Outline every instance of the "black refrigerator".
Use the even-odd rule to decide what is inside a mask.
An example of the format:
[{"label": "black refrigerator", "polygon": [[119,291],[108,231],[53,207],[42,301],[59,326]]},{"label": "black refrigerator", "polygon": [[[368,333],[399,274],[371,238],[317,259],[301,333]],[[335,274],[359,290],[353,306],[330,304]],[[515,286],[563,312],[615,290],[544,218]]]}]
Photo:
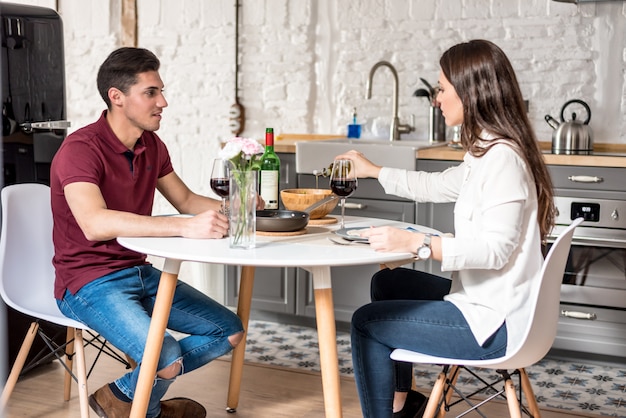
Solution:
[{"label": "black refrigerator", "polygon": [[[31,182],[49,184],[50,165],[53,157],[66,135],[69,124],[66,120],[65,74],[63,28],[61,19],[57,12],[49,8],[4,3],[0,4],[0,16],[1,48],[0,61],[2,109],[2,152],[0,159],[4,172],[0,179],[0,188],[11,184]],[[5,353],[9,360],[2,365],[12,365],[32,319],[9,308],[2,302],[0,306],[0,320],[4,321],[0,325],[0,344],[6,343],[0,350],[0,357]],[[65,342],[64,329],[50,324],[42,323],[51,334],[59,333],[58,342]],[[45,347],[37,337],[30,352],[29,360]]]}]

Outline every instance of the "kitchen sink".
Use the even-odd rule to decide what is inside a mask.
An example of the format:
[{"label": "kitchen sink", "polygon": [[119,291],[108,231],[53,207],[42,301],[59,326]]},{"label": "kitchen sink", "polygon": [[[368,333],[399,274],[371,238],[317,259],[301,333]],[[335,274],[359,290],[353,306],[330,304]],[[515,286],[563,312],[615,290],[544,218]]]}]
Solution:
[{"label": "kitchen sink", "polygon": [[338,139],[325,141],[302,141],[296,142],[296,172],[302,174],[312,174],[330,165],[337,155],[352,150],[356,150],[362,153],[375,164],[382,166],[414,170],[416,166],[416,160],[420,149],[445,146],[447,143],[432,143],[426,140],[422,141],[400,141],[349,139]]}]

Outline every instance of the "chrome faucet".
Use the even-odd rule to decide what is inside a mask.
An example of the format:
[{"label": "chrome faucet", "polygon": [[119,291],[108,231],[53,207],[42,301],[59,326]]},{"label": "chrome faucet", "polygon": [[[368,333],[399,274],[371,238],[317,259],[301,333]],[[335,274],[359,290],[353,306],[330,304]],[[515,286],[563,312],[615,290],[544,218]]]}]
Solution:
[{"label": "chrome faucet", "polygon": [[398,116],[398,95],[399,85],[397,72],[391,63],[384,61],[379,61],[370,70],[367,82],[367,88],[366,99],[371,99],[372,89],[372,82],[374,74],[378,68],[383,66],[388,67],[392,74],[393,78],[392,118],[391,123],[389,141],[396,141],[400,140],[400,135],[414,131],[414,123],[410,124],[400,124]]}]

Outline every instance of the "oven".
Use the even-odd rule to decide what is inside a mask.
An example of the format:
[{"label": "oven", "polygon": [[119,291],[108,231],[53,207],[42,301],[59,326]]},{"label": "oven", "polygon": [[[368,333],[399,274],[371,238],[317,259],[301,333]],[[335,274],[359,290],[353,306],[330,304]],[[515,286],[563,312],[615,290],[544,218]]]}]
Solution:
[{"label": "oven", "polygon": [[552,235],[552,241],[574,218],[583,217],[586,221],[576,229],[566,267],[561,289],[561,316],[555,342],[553,348],[570,351],[591,353],[599,355],[623,357],[626,350],[626,191],[622,181],[626,176],[626,168],[601,167],[550,166],[552,179],[555,186],[556,225]]}]

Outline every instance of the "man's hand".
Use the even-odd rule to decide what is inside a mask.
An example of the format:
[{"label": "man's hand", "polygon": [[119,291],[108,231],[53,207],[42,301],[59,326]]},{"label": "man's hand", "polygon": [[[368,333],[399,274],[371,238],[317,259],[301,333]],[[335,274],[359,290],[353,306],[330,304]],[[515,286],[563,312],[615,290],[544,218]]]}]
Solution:
[{"label": "man's hand", "polygon": [[207,238],[222,238],[227,235],[229,226],[228,218],[224,215],[214,210],[208,210],[192,217],[181,219],[185,221],[182,232],[182,236],[186,238],[204,239]]}]

